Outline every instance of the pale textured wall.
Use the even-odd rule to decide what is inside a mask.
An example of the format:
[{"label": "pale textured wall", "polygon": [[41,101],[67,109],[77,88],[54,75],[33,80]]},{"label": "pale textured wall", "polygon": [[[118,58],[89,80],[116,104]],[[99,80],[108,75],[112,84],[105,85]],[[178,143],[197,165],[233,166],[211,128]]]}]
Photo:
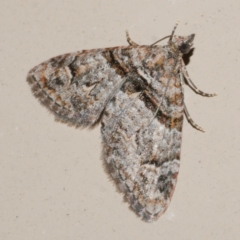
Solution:
[{"label": "pale textured wall", "polygon": [[[240,163],[239,159],[240,151],[240,102],[239,98],[240,80],[239,74],[240,38],[239,30],[240,22],[240,2],[232,0],[226,1],[186,1],[182,0],[164,1],[160,0],[136,1],[86,0],[58,1],[34,1],[2,0],[0,11],[0,114],[0,177],[0,239],[8,240],[17,239],[51,240],[82,239],[140,239],[200,240],[205,239],[218,240],[239,239],[240,205],[239,175]],[[125,30],[128,29],[133,40],[142,44],[150,44],[171,32],[173,26],[177,20],[181,20],[176,34],[183,35],[195,33],[195,50],[187,67],[191,77],[198,87],[207,92],[216,92],[220,96],[210,99],[201,97],[185,86],[185,101],[192,118],[207,131],[204,134],[195,130],[185,121],[184,125],[181,164],[177,187],[170,206],[165,215],[153,224],[144,223],[132,213],[122,201],[122,195],[115,191],[115,186],[108,180],[100,159],[101,150],[99,126],[91,132],[87,130],[82,131],[54,122],[53,118],[33,97],[25,80],[28,70],[43,61],[60,54],[85,49],[126,45]]]}]

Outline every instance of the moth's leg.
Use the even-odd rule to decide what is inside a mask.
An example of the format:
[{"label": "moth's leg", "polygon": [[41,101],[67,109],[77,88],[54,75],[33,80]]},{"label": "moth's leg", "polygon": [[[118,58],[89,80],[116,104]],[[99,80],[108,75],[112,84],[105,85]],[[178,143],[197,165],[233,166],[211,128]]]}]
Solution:
[{"label": "moth's leg", "polygon": [[205,132],[205,130],[199,126],[194,122],[190,116],[190,115],[187,109],[185,103],[184,106],[184,113],[189,123],[195,128],[200,131]]},{"label": "moth's leg", "polygon": [[127,41],[129,44],[129,45],[134,46],[139,46],[139,45],[132,41],[129,35],[128,31],[126,31],[126,35]]},{"label": "moth's leg", "polygon": [[187,70],[183,61],[182,59],[181,69],[182,75],[183,73],[185,80],[186,78],[186,82],[190,88],[191,88],[197,93],[203,96],[210,97],[217,96],[217,94],[213,93],[215,94],[212,94],[206,93],[198,89],[194,83],[193,83],[188,74]]}]

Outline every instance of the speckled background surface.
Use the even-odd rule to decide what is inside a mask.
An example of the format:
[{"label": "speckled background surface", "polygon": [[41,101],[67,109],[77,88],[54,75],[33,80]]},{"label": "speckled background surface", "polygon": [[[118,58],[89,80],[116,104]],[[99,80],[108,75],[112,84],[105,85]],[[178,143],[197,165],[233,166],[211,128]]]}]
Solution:
[{"label": "speckled background surface", "polygon": [[[32,1],[2,0],[0,11],[0,157],[0,239],[8,240],[17,239],[51,240],[84,239],[116,239],[137,240],[150,239],[193,240],[212,239],[216,240],[239,239],[240,205],[239,173],[240,165],[239,157],[240,153],[240,100],[239,96],[240,82],[240,69],[239,65],[240,49],[240,16],[240,2],[232,0],[226,1],[192,1],[176,0],[170,1],[154,0],[146,1],[74,0]],[[194,121],[206,130],[205,134],[194,129],[185,121],[184,125],[180,172],[177,186],[169,209],[157,222],[150,224],[143,222],[133,214],[122,200],[122,195],[116,192],[115,187],[109,180],[102,166],[100,129],[99,125],[93,131],[76,129],[54,121],[53,117],[34,98],[25,79],[28,71],[37,64],[54,56],[69,52],[86,49],[126,45],[125,30],[128,29],[133,40],[141,44],[150,44],[162,37],[170,34],[174,25],[177,20],[181,20],[176,34],[181,35],[196,34],[194,44],[195,50],[187,67],[193,81],[202,91],[219,93],[217,97],[208,99],[195,94],[191,89],[185,86],[185,102]]]}]

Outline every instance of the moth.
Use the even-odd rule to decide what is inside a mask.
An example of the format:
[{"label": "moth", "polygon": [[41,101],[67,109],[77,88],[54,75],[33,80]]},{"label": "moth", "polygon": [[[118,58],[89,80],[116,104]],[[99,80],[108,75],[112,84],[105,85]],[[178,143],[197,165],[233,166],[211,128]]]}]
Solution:
[{"label": "moth", "polygon": [[176,24],[171,34],[163,39],[168,38],[167,44],[163,46],[157,45],[159,41],[151,45],[139,45],[132,41],[127,32],[127,40],[130,46],[125,46],[79,51],[58,56],[46,61],[35,67],[28,73],[27,80],[35,97],[54,115],[56,120],[80,128],[91,128],[101,122],[101,130],[103,151],[102,155],[108,172],[116,184],[118,189],[124,194],[125,201],[129,203],[131,209],[144,221],[151,222],[159,218],[167,210],[176,185],[180,162],[180,151],[182,136],[183,115],[185,114],[189,122],[197,129],[203,131],[203,129],[196,125],[190,117],[184,102],[183,84],[187,83],[197,94],[210,97],[217,95],[205,93],[197,89],[188,74],[182,56],[190,52],[195,35],[184,36],[175,36]]}]

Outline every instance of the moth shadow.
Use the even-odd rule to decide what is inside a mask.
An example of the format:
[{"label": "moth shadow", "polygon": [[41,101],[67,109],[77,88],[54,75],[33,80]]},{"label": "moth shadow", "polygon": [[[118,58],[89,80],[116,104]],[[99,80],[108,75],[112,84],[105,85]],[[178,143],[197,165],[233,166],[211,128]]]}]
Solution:
[{"label": "moth shadow", "polygon": [[182,58],[186,66],[187,65],[190,63],[190,59],[193,54],[194,54],[195,48],[193,48],[188,52],[190,53],[184,54]]}]

